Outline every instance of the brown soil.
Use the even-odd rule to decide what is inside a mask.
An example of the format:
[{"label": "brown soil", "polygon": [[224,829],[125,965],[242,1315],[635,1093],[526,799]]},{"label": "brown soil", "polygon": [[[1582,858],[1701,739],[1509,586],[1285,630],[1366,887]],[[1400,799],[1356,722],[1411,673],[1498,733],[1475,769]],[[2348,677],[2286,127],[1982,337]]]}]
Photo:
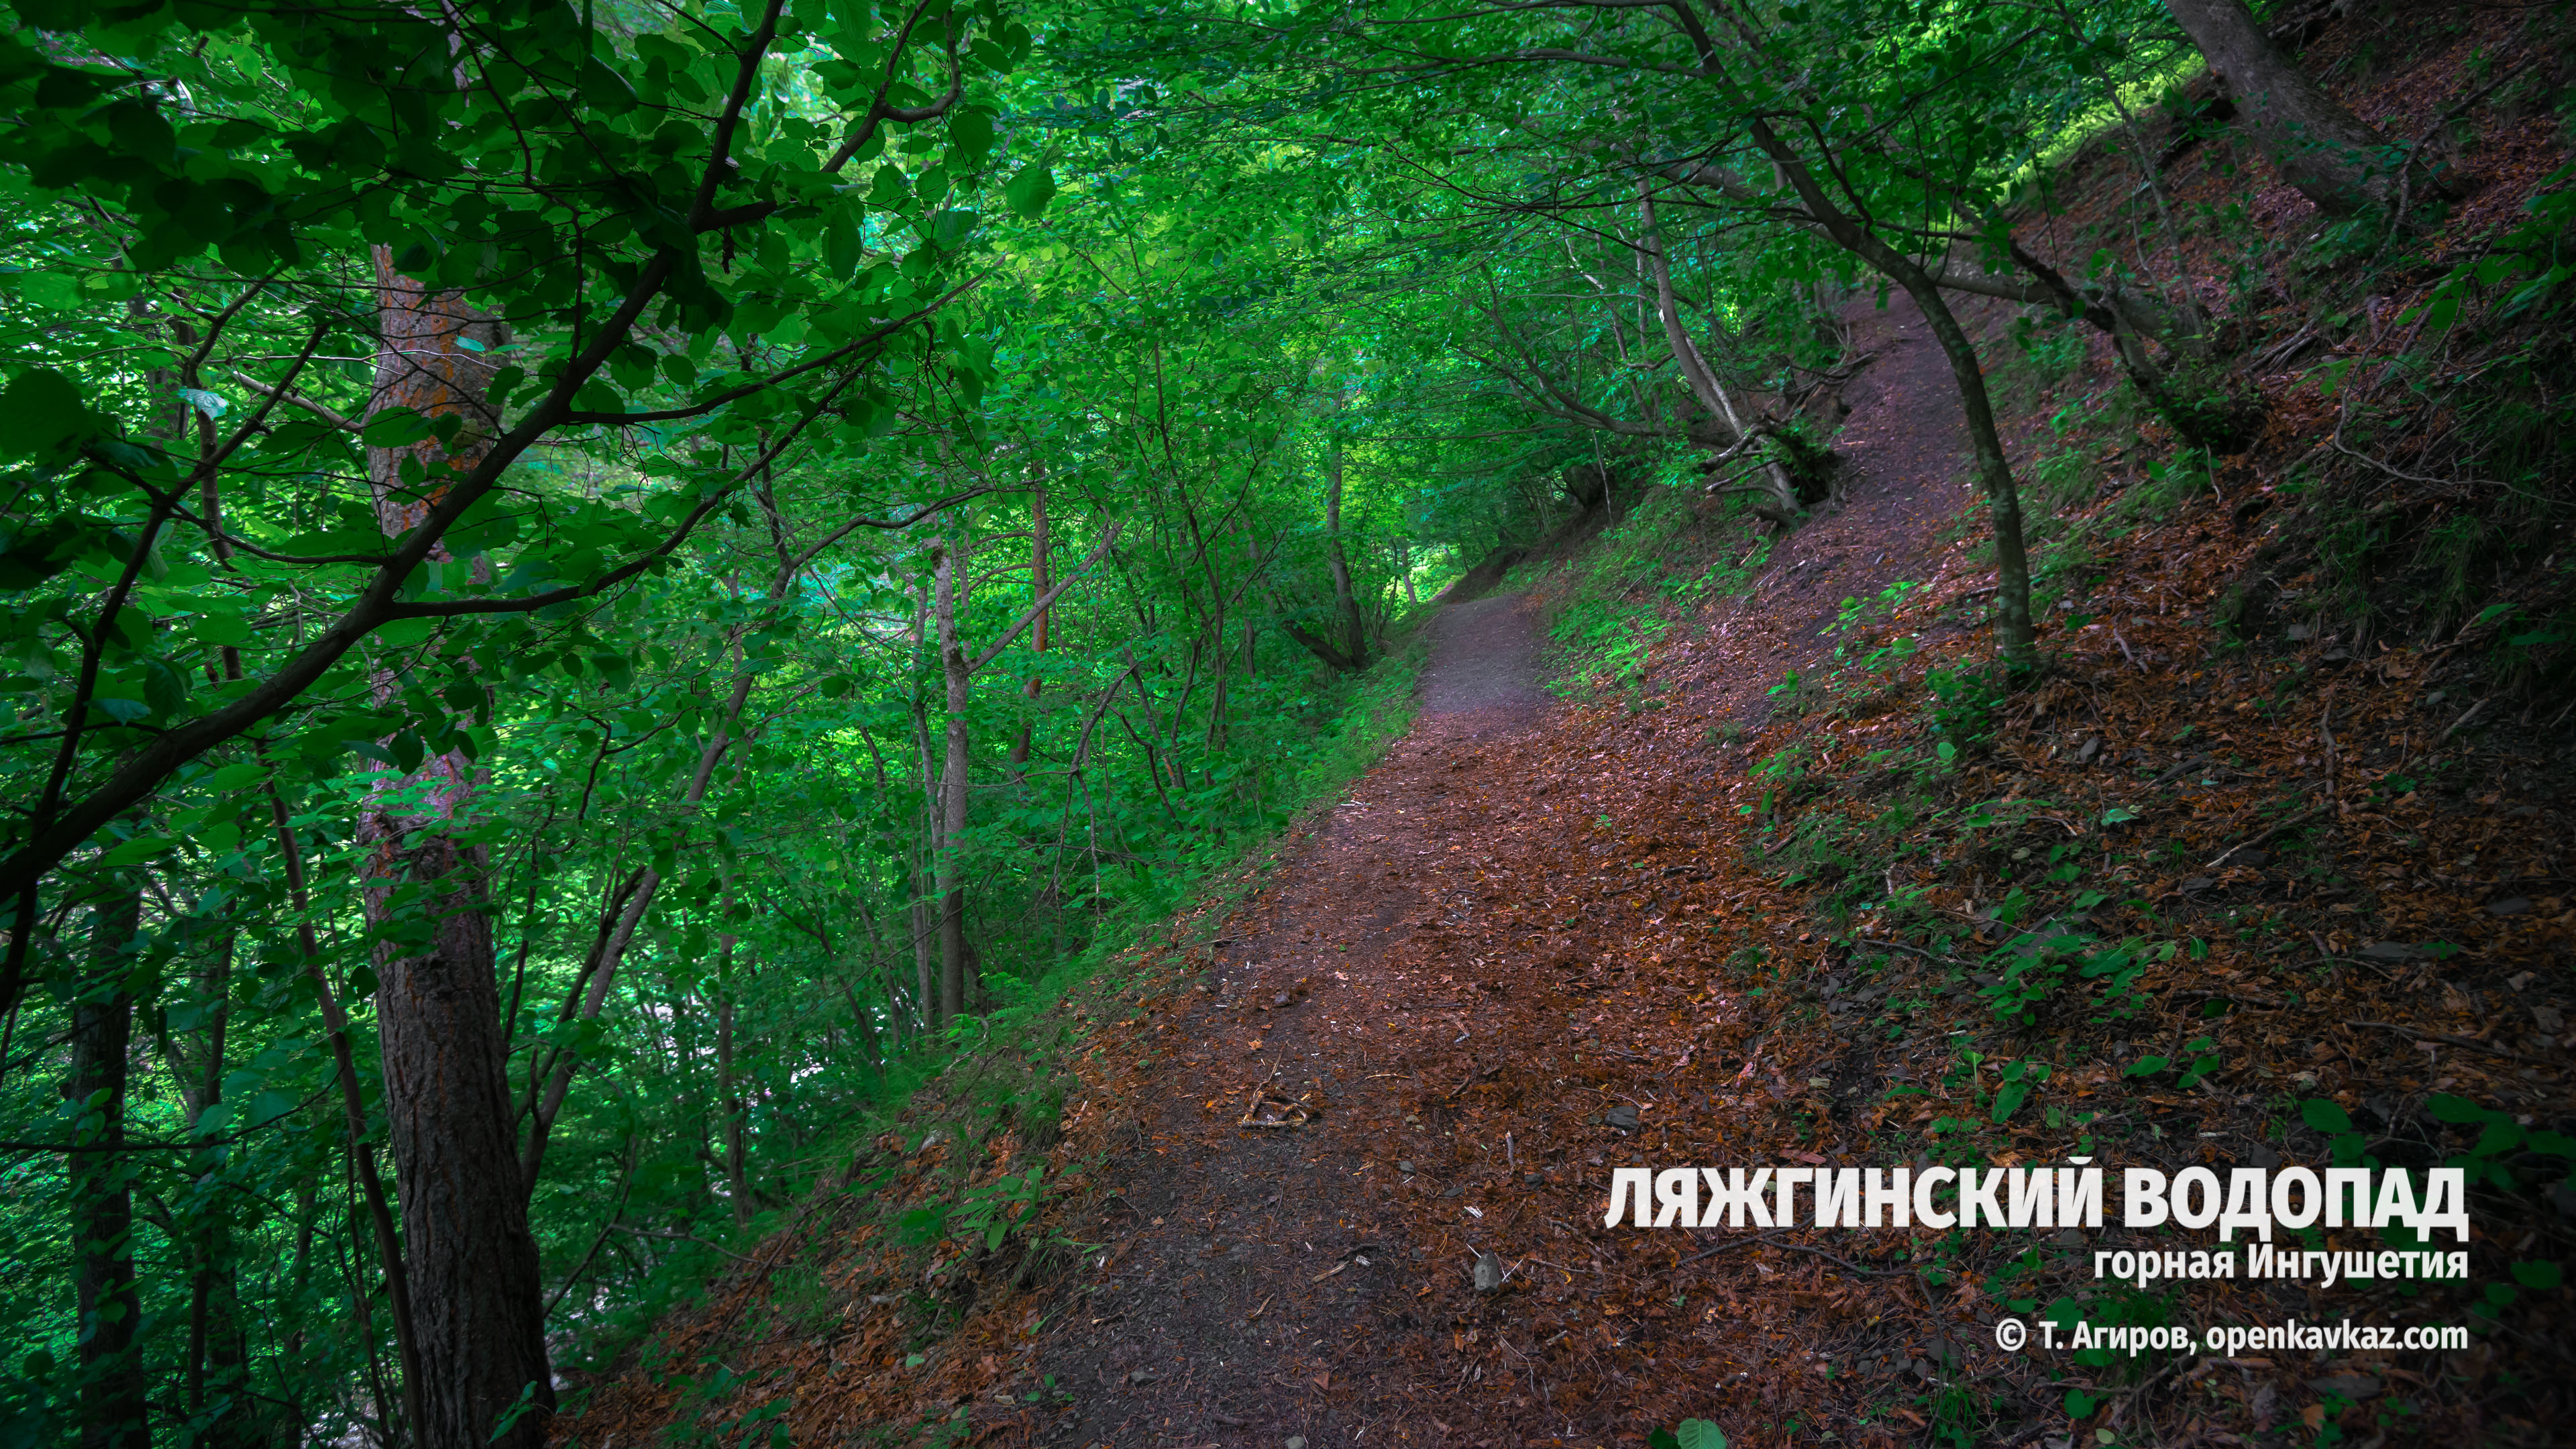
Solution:
[{"label": "brown soil", "polygon": [[[1717,1383],[1761,1355],[1762,1329],[1712,1314],[1678,1341],[1622,1323],[1619,1314],[1679,1315],[1703,1274],[1771,1275],[1749,1258],[1660,1282],[1621,1271],[1635,1237],[1600,1228],[1609,1162],[1632,1160],[1610,1107],[1714,1105],[1648,1067],[1654,1043],[1591,1044],[1567,1021],[1629,966],[1647,905],[1591,899],[1552,921],[1563,888],[1622,865],[1593,834],[1585,777],[1630,766],[1576,765],[1537,685],[1537,626],[1530,600],[1510,595],[1451,607],[1438,616],[1415,729],[1279,866],[1278,883],[1237,919],[1200,982],[1155,1030],[1175,1055],[1134,1106],[1132,1152],[1098,1179],[1111,1207],[1072,1303],[1039,1342],[1029,1372],[1073,1389],[1071,1406],[1027,1422],[1038,1443],[1130,1445],[1588,1442],[1642,1434],[1661,1400],[1704,1410]],[[1691,680],[1696,715],[1723,700],[1754,716],[1781,666],[1821,654],[1842,600],[1924,572],[1922,555],[1966,497],[1955,481],[1963,445],[1947,364],[1907,299],[1854,317],[1875,359],[1850,389],[1842,507],[1787,538],[1752,599],[1702,632],[1720,657]],[[1318,1120],[1288,1129],[1236,1125],[1263,1090],[1312,1102]],[[1473,1277],[1476,1253],[1494,1252],[1506,1283],[1480,1294]],[[1524,1133],[1478,1130],[1488,1107],[1509,1111]]]},{"label": "brown soil", "polygon": [[[989,1175],[1043,1153],[1076,1185],[1040,1219],[1078,1258],[943,1243],[923,1259],[818,1207],[757,1265],[805,1257],[856,1307],[822,1338],[745,1332],[762,1273],[724,1284],[665,1334],[669,1363],[712,1362],[794,1397],[797,1443],[862,1443],[961,1415],[975,1443],[1075,1445],[1629,1445],[1689,1414],[1718,1420],[1734,1443],[2093,1442],[2232,1443],[2326,1423],[2318,1375],[2365,1375],[2389,1397],[2336,1414],[2357,1443],[2401,1394],[2428,1438],[2542,1443],[2564,1419],[2563,1289],[2468,1354],[2242,1359],[2206,1376],[2091,1371],[1991,1347],[2005,1298],[2092,1288],[2063,1263],[2020,1277],[2003,1239],[1928,1271],[1929,1236],[1604,1229],[1610,1170],[1635,1164],[1883,1165],[1942,1147],[1942,1123],[1969,1121],[2006,1161],[2056,1161],[2094,1110],[2115,1163],[2324,1161],[2324,1138],[2280,1125],[2289,1098],[2323,1098],[2437,1156],[2465,1140],[2424,1122],[2424,1093],[2453,1092],[2574,1131],[2557,985],[2576,936],[2566,885],[2571,816],[2544,744],[2516,750],[2461,728],[2486,685],[2440,647],[2353,654],[2303,632],[2229,659],[2214,651],[2208,613],[2262,541],[2243,508],[2205,498],[2103,543],[2104,596],[2042,625],[2057,673],[1996,717],[1992,744],[1944,783],[1943,807],[2028,805],[2015,827],[1891,860],[1923,914],[1829,930],[1746,825],[1769,788],[1746,767],[1792,745],[1813,754],[1806,809],[1866,816],[1872,752],[1923,752],[1919,665],[1873,706],[1784,712],[1783,672],[1831,668],[1839,606],[1903,578],[1927,585],[1898,619],[1932,658],[1980,660],[1989,571],[1952,527],[1974,505],[1949,369],[1901,295],[1854,318],[1874,361],[1850,387],[1840,505],[1779,541],[1751,596],[1675,623],[1645,672],[1660,708],[1547,704],[1535,688],[1536,608],[1521,596],[1452,605],[1438,620],[1419,722],[1382,764],[1271,859],[1268,885],[1233,916],[1200,915],[1136,957],[1124,999],[1068,1007],[1089,1031],[1060,1141],[992,1140]],[[2144,1015],[2005,1035],[1959,959],[1995,948],[1992,871],[2125,814],[2105,932],[2205,938],[2210,954],[2148,975]],[[2194,1289],[2176,1311],[2208,1321],[2462,1322],[2462,1305],[2234,1284]],[[2306,868],[2208,863],[2286,809],[2274,797],[2323,773],[2329,811]],[[1953,1040],[2055,1063],[2047,1119],[1984,1123],[1989,1100]],[[680,1415],[678,1391],[638,1374],[602,1396],[573,1432],[636,1444]],[[2239,503],[2331,425],[2314,399],[2271,389],[2276,435],[2226,480]],[[2196,1088],[2133,1084],[2125,1067],[2203,1031],[2225,1038],[2226,1067]],[[2480,1283],[2504,1277],[2503,1251],[2558,1256],[2554,1227],[2499,1205],[2477,1246]],[[891,1197],[928,1190],[948,1150],[890,1136],[868,1170],[901,1173]],[[2400,784],[2450,758],[2484,772],[2474,799]],[[2388,942],[2458,945],[2452,961],[2388,957]],[[2069,1423],[2069,1387],[2103,1397],[2102,1417]],[[2286,927],[2253,940],[2238,915]],[[1480,1292],[1478,1253],[1503,1276]]]},{"label": "brown soil", "polygon": [[[1466,1263],[1412,1231],[1402,1184],[1456,1175],[1443,1142],[1424,1141],[1417,1174],[1402,1173],[1367,1132],[1416,1086],[1398,1060],[1413,1039],[1454,1038],[1469,1051],[1491,998],[1468,981],[1427,978],[1418,948],[1474,907],[1457,859],[1514,809],[1509,760],[1540,726],[1535,624],[1525,599],[1510,595],[1453,607],[1437,619],[1419,719],[1409,736],[1280,864],[1279,883],[1236,920],[1201,981],[1161,1025],[1175,1056],[1134,1109],[1134,1153],[1097,1179],[1113,1210],[1056,1332],[1041,1338],[1032,1372],[1074,1388],[1074,1405],[1038,1432],[1047,1444],[1279,1443],[1291,1434],[1337,1444],[1400,1411],[1415,1379],[1401,1345],[1432,1321],[1424,1285],[1461,1277]],[[1305,1102],[1320,1115],[1302,1127],[1237,1126],[1260,1092]]]}]

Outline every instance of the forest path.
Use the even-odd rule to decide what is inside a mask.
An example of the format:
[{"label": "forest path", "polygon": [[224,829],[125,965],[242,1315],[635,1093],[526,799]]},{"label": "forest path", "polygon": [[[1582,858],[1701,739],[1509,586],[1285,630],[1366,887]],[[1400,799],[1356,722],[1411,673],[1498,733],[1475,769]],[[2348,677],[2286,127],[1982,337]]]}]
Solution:
[{"label": "forest path", "polygon": [[[1745,766],[1709,751],[1708,724],[1768,717],[1767,685],[1829,653],[1840,600],[1943,568],[1941,533],[1965,500],[1955,384],[1913,305],[1901,296],[1852,316],[1871,363],[1849,387],[1842,503],[1779,542],[1751,597],[1670,635],[1656,666],[1669,708],[1608,722],[1545,708],[1536,606],[1517,595],[1453,605],[1438,615],[1415,726],[1318,826],[1283,846],[1270,884],[1207,950],[1205,974],[1170,1001],[1117,1109],[1114,1156],[1094,1181],[1102,1216],[1072,1236],[1105,1244],[1086,1255],[1017,1381],[1051,1377],[1071,1401],[990,1421],[1007,1442],[1085,1446],[1594,1444],[1638,1437],[1665,1404],[1703,1402],[1730,1369],[1763,1364],[1757,1255],[1734,1255],[1693,1269],[1689,1292],[1745,1309],[1691,1323],[1632,1259],[1668,1245],[1599,1228],[1609,1163],[1638,1160],[1631,1138],[1704,1130],[1734,1101],[1681,1085],[1680,1069],[1752,1023],[1718,1002],[1669,1018],[1636,1010],[1688,988],[1685,895],[1707,893],[1704,869],[1624,862],[1601,823],[1645,798],[1696,833],[1727,834],[1716,793]],[[1306,1101],[1316,1114],[1301,1126],[1243,1126],[1267,1094]],[[1512,1275],[1497,1292],[1478,1288],[1474,1255],[1491,1250]],[[1602,1312],[1678,1321],[1632,1327]]]},{"label": "forest path", "polygon": [[[1504,760],[1543,725],[1536,611],[1519,595],[1453,605],[1437,616],[1414,727],[1320,824],[1283,851],[1274,885],[1236,919],[1203,983],[1170,1016],[1171,1057],[1151,1101],[1134,1102],[1136,1153],[1101,1179],[1112,1249],[1084,1260],[1084,1296],[1040,1348],[1036,1369],[1074,1392],[1075,1411],[1038,1431],[1042,1443],[1121,1445],[1341,1443],[1387,1415],[1369,1402],[1410,1379],[1384,1343],[1415,1324],[1409,1297],[1427,1270],[1458,1274],[1464,1264],[1421,1262],[1388,1192],[1405,1174],[1373,1156],[1359,1124],[1399,1108],[1403,1086],[1387,1068],[1387,1037],[1423,1030],[1455,1038],[1468,985],[1399,969],[1392,948],[1439,935],[1468,905],[1451,860],[1516,804],[1491,786]],[[1305,1126],[1261,1129],[1235,1125],[1258,1089],[1306,1099],[1319,1115]]]},{"label": "forest path", "polygon": [[[1808,673],[1829,661],[1836,640],[1825,629],[1837,622],[1845,599],[1868,602],[1899,580],[1938,585],[1949,571],[1976,571],[1961,545],[1943,538],[1977,494],[1956,383],[1948,361],[1911,298],[1897,291],[1880,307],[1864,296],[1845,311],[1854,350],[1869,360],[1842,390],[1850,411],[1832,442],[1841,464],[1836,500],[1794,531],[1773,541],[1768,567],[1747,594],[1712,618],[1698,638],[1673,637],[1658,666],[1666,686],[1697,715],[1707,714],[1754,729],[1768,721],[1774,703],[1767,692],[1791,668]],[[1959,307],[1960,320],[1974,333],[1989,309],[1972,300]]]}]

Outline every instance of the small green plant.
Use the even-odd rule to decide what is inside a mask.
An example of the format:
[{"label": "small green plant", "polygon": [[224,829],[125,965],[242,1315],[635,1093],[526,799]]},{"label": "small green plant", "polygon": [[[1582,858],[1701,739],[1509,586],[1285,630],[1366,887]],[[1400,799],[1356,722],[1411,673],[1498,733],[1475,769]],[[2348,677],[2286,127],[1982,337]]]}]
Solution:
[{"label": "small green plant", "polygon": [[1795,740],[1755,764],[1751,773],[1770,784],[1785,789],[1801,782],[1806,778],[1813,748],[1806,740]]},{"label": "small green plant", "polygon": [[2506,1161],[2518,1155],[2556,1158],[2562,1167],[2576,1164],[2576,1140],[2551,1130],[2527,1128],[2516,1121],[2513,1114],[2480,1106],[2466,1098],[2437,1093],[2426,1100],[2427,1113],[2445,1124],[2479,1127],[2479,1134],[2467,1153],[2450,1158],[2444,1166],[2465,1169],[2472,1184],[2482,1182],[2502,1190],[2513,1190],[2518,1184]]},{"label": "small green plant", "polygon": [[947,1240],[972,1241],[980,1238],[985,1251],[996,1250],[1011,1231],[1026,1222],[1045,1193],[1043,1163],[1020,1173],[1007,1175],[981,1186],[967,1189],[952,1202],[936,1202],[906,1211],[897,1227],[900,1241],[918,1247]]},{"label": "small green plant", "polygon": [[1942,741],[1965,751],[1982,745],[1991,739],[1994,717],[2006,697],[2006,689],[1998,674],[1972,665],[1955,668],[1937,667],[1926,673],[1925,686],[1931,698],[1927,707],[1930,726]]},{"label": "small green plant", "polygon": [[[1980,991],[1996,1014],[2027,1028],[2038,1024],[2052,999],[2073,980],[2097,983],[2092,1002],[2102,1020],[2127,1017],[2144,1008],[2144,1002],[2134,985],[2150,966],[2172,959],[2177,943],[2150,944],[2135,936],[2107,947],[2082,932],[2052,925],[2042,932],[2025,932],[1999,953],[2013,958]],[[2078,898],[2079,908],[2104,898],[2091,892]]]},{"label": "small green plant", "polygon": [[1892,614],[1909,596],[1924,587],[1919,581],[1897,581],[1887,586],[1868,601],[1848,597],[1840,604],[1837,620],[1825,628],[1827,634],[1844,632],[1860,624]]},{"label": "small green plant", "polygon": [[2016,1061],[2005,1066],[1999,1074],[2000,1081],[1991,1110],[1991,1121],[1999,1125],[2006,1123],[2027,1100],[2038,1085],[2046,1081],[2052,1070],[2047,1064],[2027,1061]]},{"label": "small green plant", "polygon": [[2187,447],[2177,449],[2171,460],[2147,462],[2143,468],[2147,480],[2128,494],[2134,507],[2150,518],[2162,520],[2182,503],[2215,486],[2211,458],[2202,451]]},{"label": "small green plant", "polygon": [[1683,1420],[1674,1430],[1655,1429],[1646,1436],[1649,1449],[1727,1449],[1728,1441],[1724,1433],[1713,1422],[1697,1419]]}]

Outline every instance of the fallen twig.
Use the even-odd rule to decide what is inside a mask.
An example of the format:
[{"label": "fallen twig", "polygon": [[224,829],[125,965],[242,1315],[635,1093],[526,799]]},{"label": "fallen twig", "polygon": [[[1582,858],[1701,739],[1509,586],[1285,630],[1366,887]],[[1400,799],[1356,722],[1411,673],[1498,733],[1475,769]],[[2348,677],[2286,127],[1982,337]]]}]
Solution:
[{"label": "fallen twig", "polygon": [[2437,747],[2448,740],[2452,735],[2471,721],[2495,696],[2491,695],[2474,703],[2447,727],[2435,742]]},{"label": "fallen twig", "polygon": [[2215,870],[2223,866],[2228,859],[2239,852],[2268,840],[2280,833],[2305,823],[2329,812],[2333,807],[2330,801],[2283,820],[2228,849],[2212,860],[2205,869]]},{"label": "fallen twig", "polygon": [[2439,1042],[2509,1059],[2551,1066],[2546,1059],[2495,1046],[2472,1038],[2423,1030],[2392,1023],[2362,1020],[2352,1020],[2351,1025],[2386,1030],[2416,1039]]}]

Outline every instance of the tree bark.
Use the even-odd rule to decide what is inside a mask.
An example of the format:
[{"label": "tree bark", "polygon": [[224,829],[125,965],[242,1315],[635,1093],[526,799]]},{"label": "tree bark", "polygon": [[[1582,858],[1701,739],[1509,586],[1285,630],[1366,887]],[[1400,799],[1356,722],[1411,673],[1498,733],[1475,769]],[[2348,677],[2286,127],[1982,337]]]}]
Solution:
[{"label": "tree bark", "polygon": [[939,782],[940,832],[935,868],[938,899],[939,1011],[941,1025],[966,1009],[967,972],[962,869],[963,837],[967,821],[967,775],[969,752],[966,712],[971,696],[971,669],[960,641],[957,614],[962,552],[953,536],[940,547],[935,576],[935,624],[945,686],[944,758]]},{"label": "tree bark", "polygon": [[1337,436],[1329,445],[1326,514],[1328,563],[1335,594],[1336,614],[1343,636],[1334,646],[1344,662],[1336,667],[1356,671],[1369,663],[1365,624],[1355,594],[1341,527],[1341,512],[1344,484],[1343,447]]},{"label": "tree bark", "polygon": [[[1048,587],[1048,524],[1045,489],[1041,485],[1032,497],[1033,537],[1031,556],[1031,598],[1043,597]],[[1024,719],[1009,756],[1013,784],[1023,783],[1032,744],[1035,711],[1042,692],[1042,677],[1033,671],[1022,687],[1030,715]],[[1042,657],[1049,647],[1050,610],[1040,609],[1033,629],[1032,650]]]},{"label": "tree bark", "polygon": [[134,1257],[130,1165],[122,1158],[134,1000],[123,980],[140,926],[141,893],[123,886],[95,911],[91,919],[90,977],[72,1011],[72,1055],[62,1094],[80,1115],[73,1137],[90,1149],[66,1154],[79,1334],[77,1357],[82,1377],[76,1409],[81,1449],[148,1449],[147,1383],[137,1349],[140,1306]]},{"label": "tree bark", "polygon": [[[1724,420],[1735,446],[1746,444],[1745,426],[1728,394],[1708,366],[1681,322],[1668,264],[1660,241],[1649,183],[1641,180],[1638,188],[1642,235],[1638,249],[1654,280],[1658,315],[1665,335],[1691,393],[1705,411]],[[1795,486],[1778,460],[1766,452],[1762,471],[1773,506],[1767,513],[1775,523],[1792,524],[1801,512]]]},{"label": "tree bark", "polygon": [[2388,139],[2318,87],[2264,33],[2241,0],[2166,0],[2167,8],[2237,99],[2241,123],[2283,177],[2329,215],[2341,216],[2431,195],[2434,184],[2425,169],[2397,156]]},{"label": "tree bark", "polygon": [[737,1228],[747,1225],[752,1215],[752,1201],[747,1179],[743,1125],[744,1107],[734,1063],[734,1033],[735,1011],[730,976],[735,937],[728,933],[720,936],[717,1026],[717,1056],[720,1108],[723,1115],[724,1162],[733,1216]]},{"label": "tree bark", "polygon": [[1916,302],[1951,365],[1982,483],[1989,502],[1998,562],[1997,615],[2000,652],[2009,668],[2020,671],[2036,665],[2035,635],[2030,610],[2028,565],[2016,486],[1999,435],[1980,362],[1971,343],[1942,298],[1939,285],[1924,268],[1833,204],[1802,159],[1763,119],[1751,121],[1749,135],[1793,187],[1810,216],[1838,244],[1898,283]]},{"label": "tree bark", "polygon": [[[491,928],[485,906],[486,852],[457,840],[448,828],[474,788],[474,767],[460,750],[430,755],[405,780],[380,782],[363,808],[358,837],[367,848],[365,908],[370,927],[385,934],[377,953],[377,999],[385,1107],[395,1161],[421,1382],[405,1394],[417,1407],[412,1439],[424,1449],[542,1449],[555,1401],[543,1332],[543,1286],[519,1175]],[[476,463],[498,428],[486,397],[503,329],[454,293],[434,293],[394,270],[388,247],[374,251],[381,337],[370,416],[404,407],[457,429],[450,439],[368,451],[380,526],[393,538],[419,525],[453,478]],[[441,549],[431,556],[432,580],[459,563]],[[378,692],[390,699],[395,681],[384,678]]]}]

